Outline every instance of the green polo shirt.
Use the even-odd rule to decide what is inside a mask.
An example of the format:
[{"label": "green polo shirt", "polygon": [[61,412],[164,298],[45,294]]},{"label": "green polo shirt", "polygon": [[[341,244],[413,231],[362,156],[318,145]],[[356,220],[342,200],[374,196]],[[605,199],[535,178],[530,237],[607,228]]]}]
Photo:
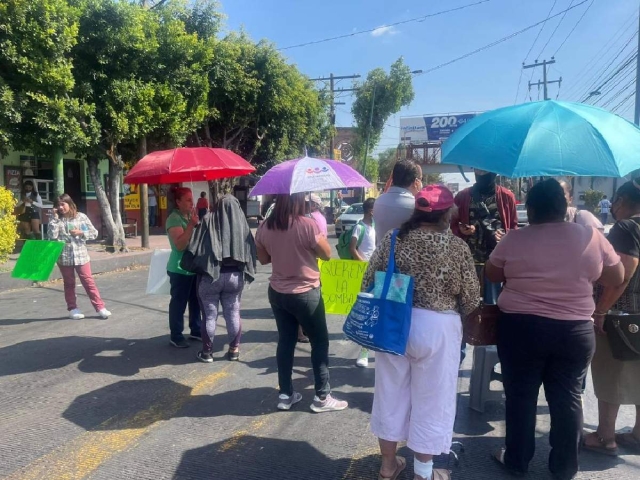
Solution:
[{"label": "green polo shirt", "polygon": [[[169,242],[172,250],[170,256],[167,266],[167,271],[169,272],[187,275],[194,275],[194,274],[185,270],[180,267],[180,263],[183,255],[183,251],[179,251],[176,247],[170,235],[169,237]],[[174,227],[180,227],[184,230],[186,230],[188,223],[188,219],[181,215],[177,209],[174,209],[172,213],[168,217],[165,223],[167,232]]]}]

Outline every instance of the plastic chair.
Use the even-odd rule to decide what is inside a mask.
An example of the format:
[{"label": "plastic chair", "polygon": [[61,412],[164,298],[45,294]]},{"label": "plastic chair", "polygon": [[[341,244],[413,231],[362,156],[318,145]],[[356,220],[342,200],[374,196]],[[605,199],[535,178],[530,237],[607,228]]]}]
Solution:
[{"label": "plastic chair", "polygon": [[485,347],[475,347],[473,354],[473,363],[470,384],[470,400],[469,407],[474,410],[483,413],[485,409],[486,402],[491,401],[503,401],[503,391],[491,390],[490,385],[493,380],[497,380],[502,381],[502,375],[494,371],[495,366],[500,362],[496,346],[487,346]]}]

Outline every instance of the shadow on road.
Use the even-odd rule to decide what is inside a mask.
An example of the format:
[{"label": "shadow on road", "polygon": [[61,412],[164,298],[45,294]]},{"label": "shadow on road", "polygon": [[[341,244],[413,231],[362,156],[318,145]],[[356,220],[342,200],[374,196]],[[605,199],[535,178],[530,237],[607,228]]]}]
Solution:
[{"label": "shadow on road", "polygon": [[[195,356],[200,343],[195,341],[190,349],[175,349],[169,345],[168,335],[144,339],[111,338],[72,336],[26,341],[0,349],[0,376],[15,375],[62,368],[78,362],[78,369],[85,373],[104,373],[119,376],[132,376],[144,369],[165,365],[183,365],[197,362]],[[214,343],[214,348],[220,351],[223,347],[224,339],[218,338]]]}]

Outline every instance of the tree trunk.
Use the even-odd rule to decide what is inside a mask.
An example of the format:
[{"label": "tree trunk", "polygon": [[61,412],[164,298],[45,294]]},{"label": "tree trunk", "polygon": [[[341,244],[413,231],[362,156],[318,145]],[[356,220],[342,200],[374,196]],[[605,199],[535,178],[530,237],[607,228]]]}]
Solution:
[{"label": "tree trunk", "polygon": [[[106,228],[107,236],[106,242],[107,246],[107,251],[116,252],[114,239],[119,235],[124,241],[124,233],[121,222],[118,233],[118,227],[114,219],[111,208],[111,203],[102,184],[98,167],[98,160],[95,156],[88,159],[88,167],[90,176],[94,186],[96,197],[100,207],[103,228]],[[125,243],[124,249],[119,251],[127,251]]]},{"label": "tree trunk", "polygon": [[[149,242],[149,221],[148,198],[148,184],[140,184],[140,211],[141,223],[140,227],[141,233],[141,247],[148,249],[150,245]],[[141,159],[147,155],[147,138],[144,136],[139,139],[138,146],[139,159]]]},{"label": "tree trunk", "polygon": [[125,239],[125,235],[120,210],[120,194],[121,186],[120,181],[123,170],[121,162],[117,160],[110,159],[109,165],[110,203],[112,217],[115,224],[113,239],[109,244],[113,246],[114,251],[119,252],[126,252],[128,251]]}]

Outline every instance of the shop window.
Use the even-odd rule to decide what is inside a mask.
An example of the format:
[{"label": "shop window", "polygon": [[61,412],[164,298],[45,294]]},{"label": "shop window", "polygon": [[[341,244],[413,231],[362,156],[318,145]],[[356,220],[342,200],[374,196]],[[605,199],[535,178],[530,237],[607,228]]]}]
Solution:
[{"label": "shop window", "polygon": [[40,179],[35,180],[37,190],[43,200],[53,201],[54,189],[52,180]]}]

